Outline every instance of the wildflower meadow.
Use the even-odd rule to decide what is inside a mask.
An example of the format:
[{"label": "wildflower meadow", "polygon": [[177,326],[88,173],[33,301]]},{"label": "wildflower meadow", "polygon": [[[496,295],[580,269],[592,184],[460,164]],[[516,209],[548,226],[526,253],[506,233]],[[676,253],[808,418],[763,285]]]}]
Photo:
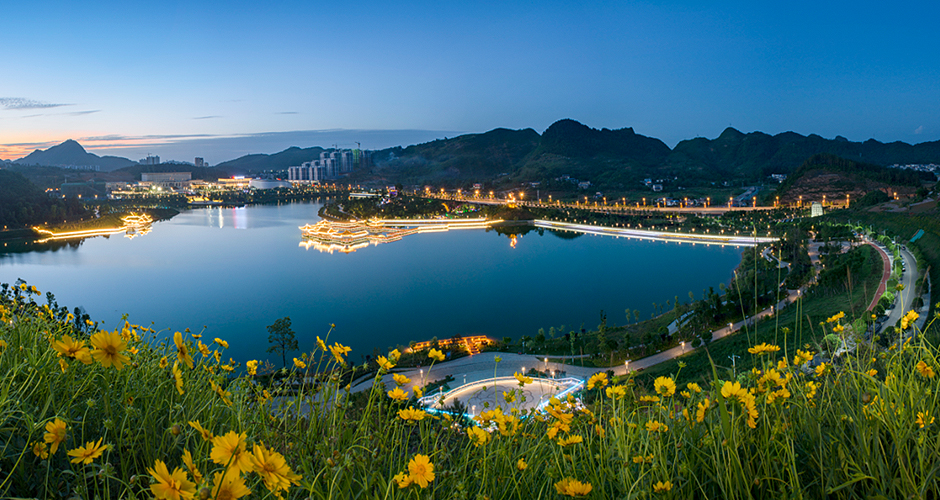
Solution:
[{"label": "wildflower meadow", "polygon": [[[366,367],[350,365],[348,348],[327,333],[285,369],[264,375],[257,360],[240,365],[226,356],[227,341],[190,332],[164,332],[126,322],[111,329],[73,315],[26,283],[2,287],[0,315],[0,497],[214,499],[261,498],[456,498],[460,499],[535,498],[939,498],[940,445],[937,349],[915,334],[887,347],[859,339],[853,351],[815,363],[822,347],[808,344],[793,352],[772,344],[753,345],[745,354],[755,362],[753,370],[735,374],[714,366],[705,379],[685,379],[681,363],[676,373],[654,379],[651,390],[642,390],[632,374],[613,378],[602,372],[588,379],[583,392],[552,400],[543,412],[521,409],[522,392],[502,394],[504,404],[483,409],[471,419],[460,413],[436,412],[418,405],[419,392],[402,390],[403,376],[390,388],[377,383],[364,393],[350,392],[351,377],[371,370],[376,381],[395,368],[401,354],[394,350]],[[837,332],[854,321],[843,314],[831,317],[826,327]],[[429,370],[444,356],[432,349]],[[517,373],[520,389],[533,379]],[[911,330],[915,312],[903,325]]]}]

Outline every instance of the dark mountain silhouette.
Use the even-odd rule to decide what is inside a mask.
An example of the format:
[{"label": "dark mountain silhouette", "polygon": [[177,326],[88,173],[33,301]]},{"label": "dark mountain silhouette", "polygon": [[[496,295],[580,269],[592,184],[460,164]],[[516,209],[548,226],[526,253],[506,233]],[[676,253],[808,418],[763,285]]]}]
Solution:
[{"label": "dark mountain silhouette", "polygon": [[126,158],[111,156],[100,157],[87,151],[76,141],[69,139],[62,143],[44,150],[36,150],[24,157],[13,162],[23,165],[58,166],[97,166],[103,171],[109,171],[132,165],[137,163]]},{"label": "dark mountain silhouette", "polygon": [[291,166],[298,166],[305,162],[319,158],[320,153],[325,149],[321,147],[314,147],[306,148],[292,147],[278,153],[272,154],[250,154],[235,159],[220,163],[216,167],[232,173],[242,174],[251,171],[259,172],[265,170],[279,170],[286,169]]}]

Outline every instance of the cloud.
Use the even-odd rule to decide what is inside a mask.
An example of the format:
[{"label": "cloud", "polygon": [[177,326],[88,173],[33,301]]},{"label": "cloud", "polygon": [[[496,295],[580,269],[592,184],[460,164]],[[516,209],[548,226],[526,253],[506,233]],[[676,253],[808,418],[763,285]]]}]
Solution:
[{"label": "cloud", "polygon": [[300,113],[296,111],[283,111],[281,112],[277,112],[273,114],[289,115],[293,115],[298,114]]},{"label": "cloud", "polygon": [[917,135],[919,135],[923,133],[925,129],[926,128],[922,125],[915,129],[913,133]]},{"label": "cloud", "polygon": [[72,104],[65,104],[49,103],[23,98],[18,98],[7,97],[3,98],[0,98],[0,107],[6,110],[42,109],[65,106],[69,106]]},{"label": "cloud", "polygon": [[221,116],[215,115],[209,115],[211,116],[207,116],[195,117],[192,119],[196,120],[201,120],[210,119],[221,118]]},{"label": "cloud", "polygon": [[75,112],[61,113],[70,116],[78,116],[96,113],[102,111],[100,110],[88,110],[84,111],[79,111]]}]

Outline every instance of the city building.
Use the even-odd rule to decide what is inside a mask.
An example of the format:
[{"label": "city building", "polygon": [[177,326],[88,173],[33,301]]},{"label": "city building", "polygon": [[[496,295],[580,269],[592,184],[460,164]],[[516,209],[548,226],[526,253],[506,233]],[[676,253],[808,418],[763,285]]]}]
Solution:
[{"label": "city building", "polygon": [[306,162],[299,166],[292,166],[288,168],[288,181],[296,183],[317,183],[338,178],[368,164],[370,160],[369,152],[356,149],[352,150],[325,151],[320,153],[319,159]]},{"label": "city building", "polygon": [[160,156],[155,156],[149,155],[144,159],[142,159],[138,161],[139,164],[146,165],[157,165],[161,163],[160,160]]},{"label": "city building", "polygon": [[821,203],[817,202],[813,202],[811,206],[811,217],[815,217],[822,216],[823,214],[823,207]]},{"label": "city building", "polygon": [[187,187],[192,178],[191,172],[162,172],[158,173],[141,173],[141,183],[145,183],[152,186],[157,186],[165,188],[171,188],[178,189]]},{"label": "city building", "polygon": [[220,187],[228,189],[245,189],[249,187],[251,179],[246,178],[243,176],[236,176],[233,178],[219,178],[217,183]]},{"label": "city building", "polygon": [[194,163],[195,167],[204,167],[208,166],[202,157],[195,157]]}]

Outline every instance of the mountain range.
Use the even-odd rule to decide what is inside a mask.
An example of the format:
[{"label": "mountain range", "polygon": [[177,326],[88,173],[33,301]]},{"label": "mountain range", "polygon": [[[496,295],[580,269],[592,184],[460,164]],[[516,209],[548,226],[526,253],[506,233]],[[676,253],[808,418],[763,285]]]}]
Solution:
[{"label": "mountain range", "polygon": [[[638,134],[631,128],[598,130],[568,118],[554,123],[541,134],[531,129],[514,130],[499,128],[481,134],[469,134],[406,147],[396,147],[372,152],[372,166],[352,174],[350,180],[357,182],[396,182],[404,184],[427,183],[461,185],[471,181],[489,183],[547,181],[564,176],[588,181],[599,187],[629,187],[645,178],[675,179],[686,186],[726,180],[758,181],[772,174],[790,174],[813,155],[827,154],[875,165],[922,163],[940,163],[940,140],[913,145],[901,142],[883,143],[873,139],[854,143],[840,136],[830,140],[814,134],[806,136],[792,132],[771,135],[760,132],[743,133],[728,127],[715,139],[695,138],[682,141],[671,149],[659,139]],[[136,164],[129,159],[87,153],[77,142],[70,140],[44,151],[35,151],[15,163],[31,165],[98,165],[103,170],[113,170]],[[317,158],[324,149],[292,147],[275,154],[253,154],[220,163],[216,166],[229,173],[283,169]]]},{"label": "mountain range", "polygon": [[103,171],[109,171],[133,165],[138,163],[126,158],[113,156],[99,156],[88,152],[76,141],[70,139],[46,150],[36,150],[24,157],[13,162],[23,165],[58,166],[97,166]]}]

